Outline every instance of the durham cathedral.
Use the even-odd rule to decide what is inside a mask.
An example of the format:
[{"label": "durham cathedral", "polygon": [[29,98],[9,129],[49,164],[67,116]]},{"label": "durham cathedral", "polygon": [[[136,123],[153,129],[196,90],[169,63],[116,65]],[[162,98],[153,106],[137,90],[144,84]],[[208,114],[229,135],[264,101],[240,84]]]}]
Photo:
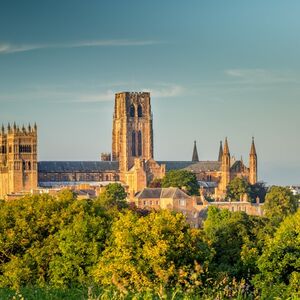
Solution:
[{"label": "durham cathedral", "polygon": [[153,118],[151,110],[150,92],[122,92],[116,94],[113,118],[112,145],[112,153],[102,153],[100,161],[43,161],[37,162],[37,125],[19,128],[16,124],[10,125],[6,128],[2,127],[0,134],[0,199],[6,198],[7,195],[22,193],[29,193],[39,188],[49,188],[85,182],[108,182],[117,181],[122,183],[127,189],[128,197],[132,198],[146,187],[156,178],[163,178],[166,172],[173,170],[184,169],[192,172],[196,175],[201,189],[208,192],[216,199],[223,199],[225,195],[227,186],[232,179],[236,177],[244,178],[251,184],[257,183],[257,156],[253,138],[251,144],[249,158],[249,167],[245,166],[243,160],[236,160],[230,154],[228,142],[226,137],[223,146],[222,141],[215,161],[200,161],[195,141],[191,161],[155,161],[153,154]]}]

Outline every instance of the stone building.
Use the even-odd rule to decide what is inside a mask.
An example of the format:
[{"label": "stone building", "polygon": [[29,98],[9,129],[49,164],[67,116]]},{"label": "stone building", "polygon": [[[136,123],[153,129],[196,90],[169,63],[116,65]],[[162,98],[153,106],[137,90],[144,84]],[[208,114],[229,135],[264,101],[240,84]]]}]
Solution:
[{"label": "stone building", "polygon": [[3,199],[9,194],[18,193],[31,190],[37,188],[38,182],[37,176],[38,172],[37,167],[37,127],[35,124],[33,128],[29,125],[26,129],[24,126],[21,128],[14,123],[12,127],[9,123],[6,130],[2,124],[0,135],[0,198]]},{"label": "stone building", "polygon": [[194,144],[192,157],[191,161],[155,161],[153,154],[153,120],[151,105],[150,92],[122,92],[115,95],[115,103],[113,117],[112,144],[112,153],[102,153],[100,161],[42,161],[37,164],[37,126],[19,129],[15,124],[12,128],[10,126],[0,134],[0,195],[1,199],[7,194],[23,191],[29,191],[37,187],[37,179],[39,186],[44,187],[72,185],[87,182],[120,181],[127,186],[129,196],[132,200],[136,194],[148,186],[150,182],[156,178],[162,178],[169,170],[184,169],[189,170],[195,174],[201,187],[201,191],[217,199],[223,199],[229,182],[236,177],[243,177],[252,184],[257,181],[257,157],[254,140],[252,142],[249,157],[249,167],[245,166],[243,160],[236,160],[231,157],[227,137],[223,146],[221,142],[217,160],[213,161],[199,160],[196,142]]}]

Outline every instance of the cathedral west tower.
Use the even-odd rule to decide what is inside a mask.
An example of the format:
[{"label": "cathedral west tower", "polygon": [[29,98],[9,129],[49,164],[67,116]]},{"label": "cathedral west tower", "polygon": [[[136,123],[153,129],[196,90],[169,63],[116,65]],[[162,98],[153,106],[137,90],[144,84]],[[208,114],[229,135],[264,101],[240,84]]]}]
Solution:
[{"label": "cathedral west tower", "polygon": [[120,174],[122,178],[122,173],[126,172],[132,168],[136,158],[145,160],[153,159],[153,138],[152,117],[150,99],[150,93],[146,92],[122,92],[115,95],[115,103],[113,121],[112,146],[112,160],[119,161]]}]

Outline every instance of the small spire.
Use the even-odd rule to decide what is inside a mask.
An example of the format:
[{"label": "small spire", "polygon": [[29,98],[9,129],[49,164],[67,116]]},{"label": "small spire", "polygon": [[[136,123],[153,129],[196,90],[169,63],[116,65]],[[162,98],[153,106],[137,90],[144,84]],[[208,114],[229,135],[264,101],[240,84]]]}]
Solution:
[{"label": "small spire", "polygon": [[218,161],[221,162],[222,162],[223,150],[222,141],[220,141],[220,145],[219,152]]},{"label": "small spire", "polygon": [[31,126],[29,122],[28,128],[28,132],[31,132]]},{"label": "small spire", "polygon": [[35,121],[34,126],[34,131],[37,131],[37,125]]},{"label": "small spire", "polygon": [[256,149],[254,139],[254,137],[252,137],[251,149],[250,150],[250,155],[256,155]]},{"label": "small spire", "polygon": [[196,141],[194,141],[194,145],[192,157],[192,162],[199,162],[199,160],[197,148]]},{"label": "small spire", "polygon": [[5,128],[3,123],[2,122],[2,126],[1,129],[3,135],[5,132]]},{"label": "small spire", "polygon": [[25,132],[26,130],[24,124],[22,126],[22,131]]},{"label": "small spire", "polygon": [[225,140],[223,153],[224,155],[228,155],[229,154],[230,155],[228,143],[227,137],[226,136]]},{"label": "small spire", "polygon": [[7,127],[9,133],[11,129],[10,123],[9,122]]},{"label": "small spire", "polygon": [[13,130],[16,131],[17,127],[15,121],[13,124]]}]

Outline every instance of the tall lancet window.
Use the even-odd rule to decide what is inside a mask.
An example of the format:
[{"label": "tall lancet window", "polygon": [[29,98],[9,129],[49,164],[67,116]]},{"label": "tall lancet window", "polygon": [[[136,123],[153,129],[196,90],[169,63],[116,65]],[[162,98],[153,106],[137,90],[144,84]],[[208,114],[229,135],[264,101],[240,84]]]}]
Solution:
[{"label": "tall lancet window", "polygon": [[142,135],[141,131],[138,131],[138,156],[142,156]]},{"label": "tall lancet window", "polygon": [[131,104],[129,110],[130,117],[134,117],[135,115],[135,108],[133,104]]},{"label": "tall lancet window", "polygon": [[143,116],[142,107],[141,105],[138,105],[138,117],[142,117]]},{"label": "tall lancet window", "polygon": [[136,134],[134,130],[132,133],[132,156],[136,156]]}]

